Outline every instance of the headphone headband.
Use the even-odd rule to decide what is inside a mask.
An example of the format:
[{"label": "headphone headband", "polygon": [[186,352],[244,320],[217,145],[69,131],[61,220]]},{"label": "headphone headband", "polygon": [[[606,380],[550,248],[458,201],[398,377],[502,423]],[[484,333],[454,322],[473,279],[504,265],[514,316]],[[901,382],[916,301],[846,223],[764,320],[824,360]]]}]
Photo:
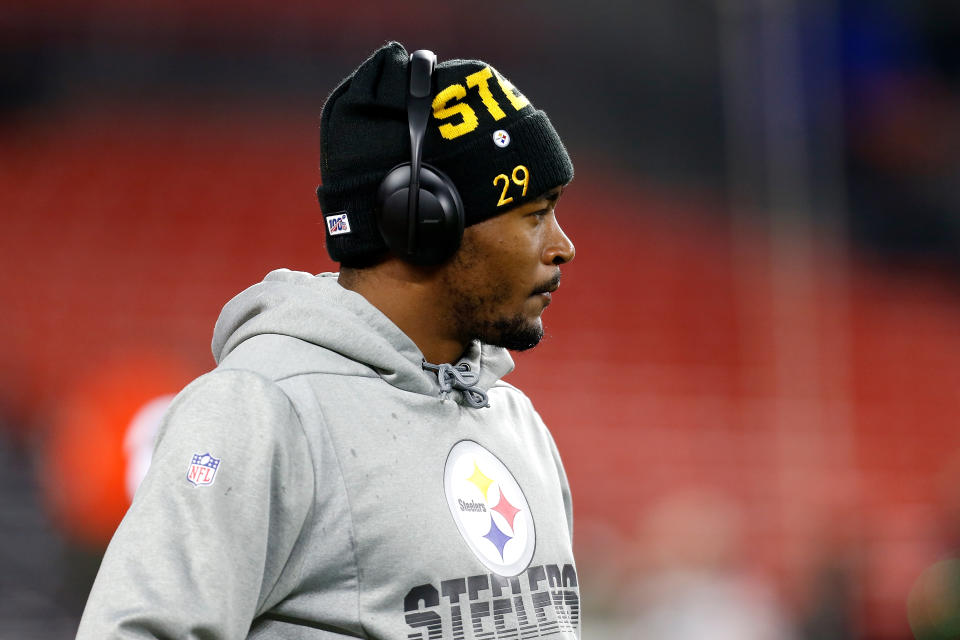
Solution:
[{"label": "headphone headband", "polygon": [[407,251],[410,256],[417,252],[417,211],[419,206],[420,176],[423,146],[431,105],[432,78],[436,63],[436,56],[432,51],[421,49],[412,53],[409,62],[409,82],[407,102],[408,121],[411,145],[411,166],[408,199],[409,219],[407,233]]},{"label": "headphone headband", "polygon": [[377,225],[384,242],[393,254],[410,263],[420,265],[436,265],[449,258],[460,247],[464,226],[464,210],[461,198],[454,183],[438,169],[423,162],[424,142],[432,109],[433,74],[436,67],[436,56],[428,50],[417,50],[408,59],[407,116],[410,139],[410,161],[394,166],[381,181],[377,194]]}]

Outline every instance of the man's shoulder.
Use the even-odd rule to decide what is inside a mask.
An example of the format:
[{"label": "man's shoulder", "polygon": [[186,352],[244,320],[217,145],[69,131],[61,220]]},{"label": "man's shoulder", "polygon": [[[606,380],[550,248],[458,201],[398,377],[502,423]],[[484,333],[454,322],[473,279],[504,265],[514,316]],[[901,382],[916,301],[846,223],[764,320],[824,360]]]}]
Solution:
[{"label": "man's shoulder", "polygon": [[525,398],[527,397],[525,393],[517,387],[509,383],[502,379],[499,379],[492,385],[491,390],[502,390],[510,394],[517,394],[521,397]]},{"label": "man's shoulder", "polygon": [[373,377],[377,376],[368,366],[350,359],[330,349],[290,336],[278,334],[261,334],[247,339],[236,347],[219,363],[218,370],[239,369],[253,372],[274,381],[280,381],[303,375],[322,374],[345,376]]},{"label": "man's shoulder", "polygon": [[532,402],[528,396],[519,388],[501,379],[491,387],[490,392],[496,394],[502,399],[507,399],[520,405],[532,411],[534,410]]}]

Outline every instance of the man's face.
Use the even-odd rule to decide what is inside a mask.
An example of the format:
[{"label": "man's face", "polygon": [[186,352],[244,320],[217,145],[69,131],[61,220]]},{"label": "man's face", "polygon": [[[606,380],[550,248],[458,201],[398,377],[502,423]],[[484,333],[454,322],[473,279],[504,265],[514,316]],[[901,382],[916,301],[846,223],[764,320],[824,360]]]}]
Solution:
[{"label": "man's face", "polygon": [[535,346],[543,336],[541,314],[550,302],[550,293],[559,286],[560,266],[574,258],[575,248],[556,220],[555,207],[563,190],[557,187],[541,198],[466,228],[460,249],[445,267],[442,276],[447,302],[444,306],[450,315],[449,326],[454,328],[456,337],[463,341],[478,339],[485,343],[516,350],[524,350]]}]

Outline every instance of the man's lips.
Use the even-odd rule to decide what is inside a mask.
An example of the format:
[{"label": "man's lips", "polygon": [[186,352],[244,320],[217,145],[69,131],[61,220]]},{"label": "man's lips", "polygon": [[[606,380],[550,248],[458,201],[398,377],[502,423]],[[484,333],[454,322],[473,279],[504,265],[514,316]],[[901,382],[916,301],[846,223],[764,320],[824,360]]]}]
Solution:
[{"label": "man's lips", "polygon": [[541,296],[548,305],[552,298],[551,294],[559,288],[560,284],[560,274],[559,270],[552,279],[534,290],[532,296]]}]

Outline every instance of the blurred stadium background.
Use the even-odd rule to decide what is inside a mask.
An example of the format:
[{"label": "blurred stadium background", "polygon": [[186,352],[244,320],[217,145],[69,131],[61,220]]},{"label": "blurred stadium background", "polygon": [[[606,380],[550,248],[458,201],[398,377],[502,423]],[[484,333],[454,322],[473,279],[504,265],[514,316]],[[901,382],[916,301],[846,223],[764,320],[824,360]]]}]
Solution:
[{"label": "blurred stadium background", "polygon": [[313,190],[318,181],[318,120],[325,94],[372,50],[390,38],[449,57],[481,58],[494,64],[553,118],[578,168],[558,215],[579,249],[547,318],[549,340],[520,357],[511,380],[528,391],[556,436],[573,485],[586,638],[877,639],[960,637],[960,111],[960,4],[952,0],[723,0],[450,2],[142,0],[6,0],[0,4],[0,578],[0,638],[71,638],[101,554],[144,461],[136,456],[167,396],[213,365],[208,345],[217,311],[230,297],[275,267],[330,271]]}]

